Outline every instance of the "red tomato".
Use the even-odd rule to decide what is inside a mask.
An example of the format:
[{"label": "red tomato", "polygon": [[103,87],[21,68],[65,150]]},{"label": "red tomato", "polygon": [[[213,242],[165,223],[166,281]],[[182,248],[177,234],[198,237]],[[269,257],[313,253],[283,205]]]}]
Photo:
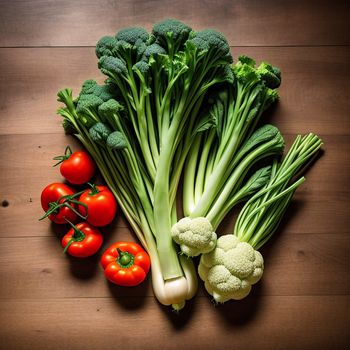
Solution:
[{"label": "red tomato", "polygon": [[64,252],[68,252],[72,256],[81,258],[88,257],[96,253],[100,248],[103,242],[102,234],[97,228],[85,222],[83,222],[76,225],[72,225],[72,227],[62,239],[62,247],[65,248]]},{"label": "red tomato", "polygon": [[132,242],[117,242],[109,247],[102,256],[100,262],[104,270],[105,276],[111,282],[123,286],[135,286],[143,282],[150,268],[150,258],[146,252],[139,244]]},{"label": "red tomato", "polygon": [[[86,220],[91,224],[98,227],[107,225],[112,222],[116,214],[117,208],[117,203],[115,198],[112,192],[105,186],[98,186],[92,185],[92,188],[85,191],[80,197],[78,202],[84,203],[88,208],[88,215]],[[84,217],[86,214],[86,209],[81,205],[79,205],[79,211]]]},{"label": "red tomato", "polygon": [[[66,185],[62,183],[53,183],[44,188],[41,194],[41,205],[45,212],[46,212],[58,201],[60,204],[64,202],[65,199],[59,200],[62,196],[73,195],[76,193],[73,189]],[[69,207],[65,206],[61,206],[54,212],[48,216],[50,220],[58,224],[67,224],[65,218],[72,222],[78,222],[78,217]],[[76,204],[67,202],[76,210],[77,210]]]},{"label": "red tomato", "polygon": [[66,180],[72,184],[79,185],[83,184],[91,180],[96,170],[96,166],[93,160],[90,156],[86,151],[80,151],[72,152],[69,146],[66,149],[64,156],[59,156],[54,158],[55,160],[59,160],[61,161],[55,165],[61,164],[60,169],[61,174]]}]

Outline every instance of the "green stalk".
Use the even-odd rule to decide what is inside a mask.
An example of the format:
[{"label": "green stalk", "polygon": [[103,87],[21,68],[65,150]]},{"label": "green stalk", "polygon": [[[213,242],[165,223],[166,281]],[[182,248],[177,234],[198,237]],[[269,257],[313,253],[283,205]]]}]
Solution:
[{"label": "green stalk", "polygon": [[297,136],[292,146],[280,165],[275,162],[272,167],[271,178],[267,185],[253,196],[245,205],[239,215],[234,228],[234,234],[242,241],[247,242],[257,249],[263,246],[270,238],[276,230],[287,208],[296,189],[305,180],[303,176],[296,181],[292,182],[293,177],[308,165],[323,143],[316,135],[309,134],[304,136]]},{"label": "green stalk", "polygon": [[177,129],[175,123],[173,123],[167,134],[164,134],[164,139],[162,143],[162,150],[160,154],[158,169],[155,180],[154,191],[154,217],[157,247],[162,273],[165,280],[180,277],[184,274],[183,273],[179,262],[177,253],[170,233],[172,225],[171,220],[171,210],[169,200],[169,182],[171,158],[172,139],[174,139]]},{"label": "green stalk", "polygon": [[206,169],[208,161],[211,155],[216,153],[214,148],[213,150],[213,143],[215,146],[216,142],[215,142],[216,133],[214,129],[211,129],[208,133],[208,135],[203,146],[199,162],[196,176],[194,196],[195,198],[195,204],[197,204],[201,197],[203,193],[204,189]]},{"label": "green stalk", "polygon": [[240,185],[244,177],[252,166],[258,161],[265,157],[273,155],[280,152],[280,148],[278,146],[276,149],[276,140],[274,139],[266,143],[261,145],[248,154],[243,160],[241,160],[235,170],[230,176],[228,180],[225,184],[219,195],[212,204],[212,206],[208,212],[199,212],[200,208],[196,207],[196,212],[192,215],[202,216],[206,216],[212,224],[216,228],[226,214],[228,212],[224,212],[231,209],[231,208],[224,209],[227,203],[230,199],[233,196],[239,191]]},{"label": "green stalk", "polygon": [[185,216],[188,216],[195,206],[195,198],[194,194],[195,182],[197,167],[197,162],[199,154],[199,150],[201,145],[201,135],[197,135],[195,139],[188,157],[187,163],[185,167],[185,173],[183,185],[183,209]]}]

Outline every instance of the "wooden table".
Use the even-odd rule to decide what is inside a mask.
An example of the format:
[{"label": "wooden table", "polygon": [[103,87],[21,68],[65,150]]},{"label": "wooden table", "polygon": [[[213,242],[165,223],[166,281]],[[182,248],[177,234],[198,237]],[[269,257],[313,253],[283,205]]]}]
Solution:
[{"label": "wooden table", "polygon": [[[209,349],[343,349],[349,345],[350,299],[350,224],[349,215],[350,125],[349,121],[350,69],[349,3],[345,1],[275,1],[206,1],[194,0],[110,1],[1,1],[0,6],[0,205],[0,349]],[[98,264],[98,256],[81,262],[62,255],[59,240],[65,229],[37,220],[42,214],[39,197],[42,190],[48,183],[61,180],[58,169],[51,167],[53,156],[61,154],[67,144],[79,147],[72,138],[64,135],[56,112],[56,91],[68,85],[76,91],[86,78],[102,79],[96,65],[94,45],[101,36],[115,33],[120,27],[138,25],[151,29],[152,22],[168,17],[179,18],[196,29],[212,27],[223,32],[232,46],[233,57],[246,53],[259,60],[266,60],[281,68],[283,76],[280,103],[266,117],[268,121],[276,124],[285,136],[288,146],[297,133],[315,132],[323,138],[325,152],[307,174],[307,180],[298,191],[278,234],[262,251],[266,264],[265,275],[247,299],[215,307],[202,286],[196,296],[179,315],[160,305],[153,296],[150,280],[134,289],[120,288],[107,283]],[[103,249],[116,240],[135,239],[121,214],[115,223],[105,230],[106,239]],[[233,222],[232,217],[223,226],[219,232],[229,232]]]}]

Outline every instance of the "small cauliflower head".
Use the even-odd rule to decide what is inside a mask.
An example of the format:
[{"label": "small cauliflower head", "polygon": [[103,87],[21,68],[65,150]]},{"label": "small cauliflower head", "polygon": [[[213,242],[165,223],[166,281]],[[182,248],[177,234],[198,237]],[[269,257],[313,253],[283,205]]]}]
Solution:
[{"label": "small cauliflower head", "polygon": [[212,251],[215,247],[217,239],[217,235],[213,230],[213,228],[209,220],[205,217],[191,218],[185,217],[180,220],[172,227],[171,234],[174,241],[179,245],[182,252],[186,255],[190,257],[198,256],[198,255]]},{"label": "small cauliflower head", "polygon": [[200,262],[198,268],[199,277],[204,281],[207,292],[212,295],[215,301],[219,303],[223,303],[231,299],[238,300],[245,298],[249,294],[252,285],[258,282],[263,275],[264,264],[262,255],[249,244],[245,242],[241,242],[234,234],[229,234],[220,237],[217,241],[216,248],[212,251],[201,256]]}]

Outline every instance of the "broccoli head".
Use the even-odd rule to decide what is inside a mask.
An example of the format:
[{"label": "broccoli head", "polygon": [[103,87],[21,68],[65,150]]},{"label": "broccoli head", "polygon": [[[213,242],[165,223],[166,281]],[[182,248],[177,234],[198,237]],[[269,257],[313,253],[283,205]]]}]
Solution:
[{"label": "broccoli head", "polygon": [[92,79],[88,79],[90,80],[86,80],[82,85],[81,92],[80,90],[80,95],[90,94],[94,93],[95,89],[98,85],[96,81]]},{"label": "broccoli head", "polygon": [[133,46],[136,46],[141,45],[142,42],[145,43],[147,42],[149,38],[149,34],[144,28],[140,27],[131,27],[129,28],[124,28],[122,29],[118,32],[117,33],[115,37],[118,40],[120,40],[128,43]]},{"label": "broccoli head", "polygon": [[107,146],[112,149],[122,149],[127,147],[127,143],[125,138],[123,134],[119,131],[115,131],[110,134],[109,135],[106,142]]},{"label": "broccoli head", "polygon": [[90,136],[93,141],[104,145],[108,137],[111,133],[112,132],[110,128],[106,124],[99,122],[97,123],[95,123],[89,130]]},{"label": "broccoli head", "polygon": [[107,85],[97,85],[94,90],[93,93],[94,94],[100,98],[104,102],[109,100],[115,98],[115,87],[110,84],[105,84]]},{"label": "broccoli head", "polygon": [[141,72],[141,74],[145,75],[149,70],[150,66],[147,62],[144,61],[140,61],[136,63],[133,67],[133,71],[135,71],[137,70]]},{"label": "broccoli head", "polygon": [[175,51],[179,49],[187,40],[192,29],[181,21],[174,19],[167,19],[155,24],[153,28],[152,33],[155,38],[157,43],[163,47],[168,48],[168,51],[174,50]]},{"label": "broccoli head", "polygon": [[117,44],[117,40],[113,37],[109,36],[104,36],[97,42],[95,50],[96,56],[99,58],[103,56],[112,56],[114,55]]},{"label": "broccoli head", "polygon": [[265,83],[268,88],[274,89],[279,87],[281,83],[281,73],[279,69],[263,61],[257,69],[257,71],[261,78]]},{"label": "broccoli head", "polygon": [[110,116],[123,110],[124,110],[124,107],[117,101],[113,99],[109,99],[108,101],[104,102],[98,107],[98,111],[99,115],[108,119]]},{"label": "broccoli head", "polygon": [[246,83],[254,83],[259,82],[263,83],[266,87],[271,89],[275,89],[279,87],[281,83],[281,73],[279,69],[269,64],[270,63],[262,62],[256,69],[255,65],[255,61],[251,58],[247,56],[240,56],[237,62],[234,66],[234,71],[236,76],[241,82]]},{"label": "broccoli head", "polygon": [[158,44],[156,43],[154,43],[146,47],[145,51],[144,51],[142,60],[143,60],[147,62],[151,56],[155,56],[159,54],[166,54],[166,52],[164,48]]},{"label": "broccoli head", "polygon": [[115,75],[117,76],[121,74],[127,74],[127,68],[124,62],[120,59],[116,57],[106,56],[102,56],[99,60],[98,64],[98,68],[105,74],[109,76],[111,75]]},{"label": "broccoli head", "polygon": [[192,32],[189,41],[192,44],[200,51],[204,51],[206,50],[213,53],[215,60],[219,59],[224,61],[228,63],[232,63],[233,61],[230,51],[230,47],[226,39],[222,34],[217,31],[213,29],[206,29],[201,31],[196,32]]},{"label": "broccoli head", "polygon": [[84,94],[79,97],[77,105],[76,110],[79,115],[79,113],[90,114],[92,110],[93,111],[97,111],[99,105],[103,103],[103,101],[99,96],[92,94]]}]

